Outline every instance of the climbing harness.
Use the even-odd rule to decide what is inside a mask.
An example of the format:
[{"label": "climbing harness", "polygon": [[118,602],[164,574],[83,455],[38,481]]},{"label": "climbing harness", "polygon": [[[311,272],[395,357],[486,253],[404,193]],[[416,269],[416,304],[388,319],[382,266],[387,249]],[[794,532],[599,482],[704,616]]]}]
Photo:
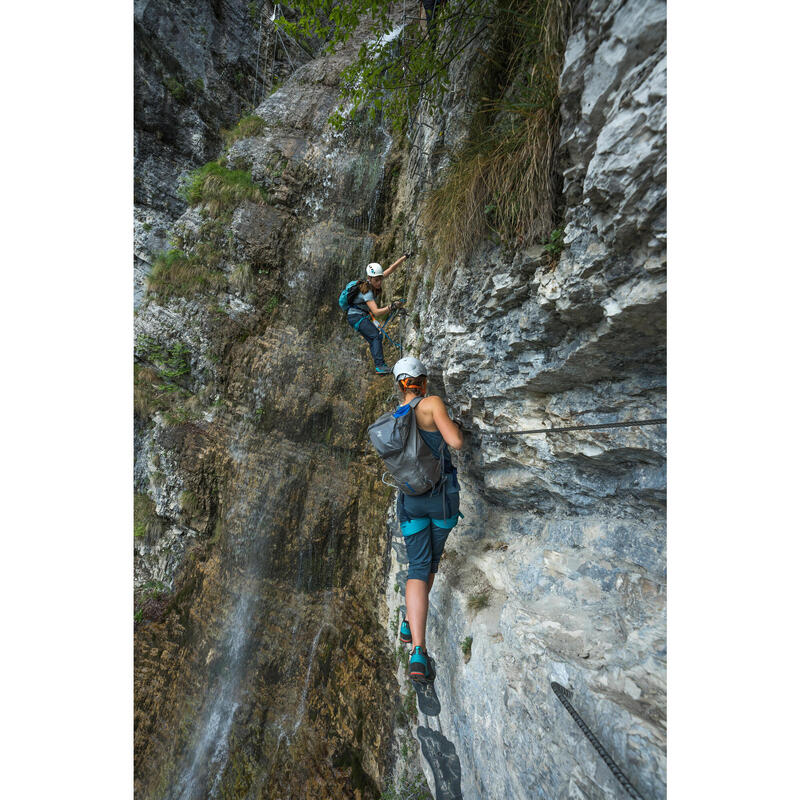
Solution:
[{"label": "climbing harness", "polygon": [[381,324],[373,317],[373,322],[377,328],[380,334],[399,350],[401,359],[403,355],[402,333],[399,342],[395,342],[385,329],[388,324],[397,317],[404,319],[407,315],[405,308],[395,308]]},{"label": "climbing harness", "polygon": [[589,430],[615,428],[630,427],[653,425],[664,425],[668,422],[666,418],[654,418],[656,419],[641,420],[622,422],[582,425],[565,427],[523,430],[519,431],[478,431],[481,435],[490,436],[499,436],[518,435],[559,433],[582,430]]},{"label": "climbing harness", "polygon": [[569,700],[573,693],[556,682],[551,682],[551,687],[559,700],[563,705],[613,774],[628,794],[637,800],[643,799],[608,753],[571,704]]}]

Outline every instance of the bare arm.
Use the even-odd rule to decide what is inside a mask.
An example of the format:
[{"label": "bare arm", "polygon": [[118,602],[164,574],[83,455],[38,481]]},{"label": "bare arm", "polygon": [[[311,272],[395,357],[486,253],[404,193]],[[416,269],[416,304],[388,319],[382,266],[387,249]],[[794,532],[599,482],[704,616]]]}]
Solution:
[{"label": "bare arm", "polygon": [[383,272],[383,276],[386,277],[390,275],[407,257],[406,255],[402,255],[400,258],[393,263]]},{"label": "bare arm", "polygon": [[378,316],[382,315],[386,313],[390,310],[391,306],[387,306],[382,308],[379,308],[374,300],[369,300],[365,302],[373,316]]},{"label": "bare arm", "polygon": [[433,415],[433,421],[447,445],[459,451],[463,445],[463,435],[461,430],[450,418],[446,408],[440,397],[434,395],[429,398],[429,407]]}]

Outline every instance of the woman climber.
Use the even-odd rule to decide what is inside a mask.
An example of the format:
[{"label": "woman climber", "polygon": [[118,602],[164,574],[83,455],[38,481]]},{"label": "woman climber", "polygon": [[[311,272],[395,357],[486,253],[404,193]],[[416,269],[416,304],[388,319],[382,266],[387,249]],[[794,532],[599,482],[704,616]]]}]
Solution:
[{"label": "woman climber", "polygon": [[384,270],[378,262],[371,262],[366,269],[366,279],[350,282],[341,293],[339,301],[340,305],[346,313],[347,322],[368,342],[377,373],[383,375],[391,372],[384,359],[381,332],[374,323],[374,319],[398,308],[405,301],[399,300],[380,308],[376,302],[381,298],[383,279],[387,277],[406,260],[409,254],[405,254]]},{"label": "woman climber", "polygon": [[405,594],[407,611],[400,630],[400,640],[412,646],[409,664],[409,676],[414,681],[430,681],[433,676],[426,649],[426,627],[429,596],[448,535],[459,520],[459,485],[448,447],[462,449],[463,435],[459,425],[451,420],[442,399],[435,395],[427,395],[427,376],[425,366],[415,357],[403,357],[394,365],[393,372],[403,402],[394,413],[395,417],[415,413],[417,429],[423,441],[442,464],[442,472],[439,484],[425,494],[417,495],[398,494],[397,511],[409,563]]}]

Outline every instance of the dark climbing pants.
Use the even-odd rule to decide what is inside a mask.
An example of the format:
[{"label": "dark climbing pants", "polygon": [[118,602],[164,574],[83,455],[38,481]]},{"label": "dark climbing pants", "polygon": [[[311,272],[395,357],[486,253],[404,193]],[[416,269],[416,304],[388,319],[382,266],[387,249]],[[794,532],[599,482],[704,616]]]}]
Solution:
[{"label": "dark climbing pants", "polygon": [[[368,342],[373,359],[376,367],[386,366],[384,358],[381,333],[378,329],[368,317],[361,317],[361,321],[355,320],[358,326],[355,330]],[[348,322],[353,325],[353,321],[348,314]]]}]

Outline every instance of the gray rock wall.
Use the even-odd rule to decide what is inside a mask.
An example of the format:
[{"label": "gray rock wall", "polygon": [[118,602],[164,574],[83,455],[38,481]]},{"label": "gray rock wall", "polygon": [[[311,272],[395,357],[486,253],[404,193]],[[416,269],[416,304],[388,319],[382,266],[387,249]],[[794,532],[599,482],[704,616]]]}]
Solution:
[{"label": "gray rock wall", "polygon": [[[410,340],[470,434],[457,459],[465,518],[450,536],[431,602],[427,641],[440,671],[435,686],[438,700],[421,719],[420,742],[436,737],[453,745],[460,763],[459,784],[464,798],[606,798],[627,796],[554,695],[549,682],[556,681],[573,691],[573,704],[644,797],[666,796],[665,426],[636,427],[552,435],[490,436],[488,432],[666,417],[665,371],[665,3],[606,1],[576,4],[561,80],[562,126],[559,160],[564,176],[566,248],[555,266],[539,247],[508,253],[490,245],[446,274],[429,274],[414,309],[422,323]],[[394,536],[387,600],[391,613],[402,604],[404,553],[396,525],[389,524]],[[458,137],[458,120],[446,118],[420,137]],[[444,780],[435,762],[423,760],[431,786]],[[466,664],[461,646],[472,636],[471,656]],[[411,178],[405,196],[420,190]]]},{"label": "gray rock wall", "polygon": [[[167,248],[169,228],[187,207],[178,192],[179,179],[188,171],[217,157],[222,144],[221,129],[231,127],[269,92],[270,73],[280,80],[287,70],[287,56],[283,48],[275,50],[272,29],[268,22],[273,6],[268,2],[249,3],[245,0],[204,0],[198,3],[181,0],[136,0],[134,7],[134,189],[135,298],[138,304],[153,256]],[[302,64],[308,56],[288,41],[294,63]]]}]

